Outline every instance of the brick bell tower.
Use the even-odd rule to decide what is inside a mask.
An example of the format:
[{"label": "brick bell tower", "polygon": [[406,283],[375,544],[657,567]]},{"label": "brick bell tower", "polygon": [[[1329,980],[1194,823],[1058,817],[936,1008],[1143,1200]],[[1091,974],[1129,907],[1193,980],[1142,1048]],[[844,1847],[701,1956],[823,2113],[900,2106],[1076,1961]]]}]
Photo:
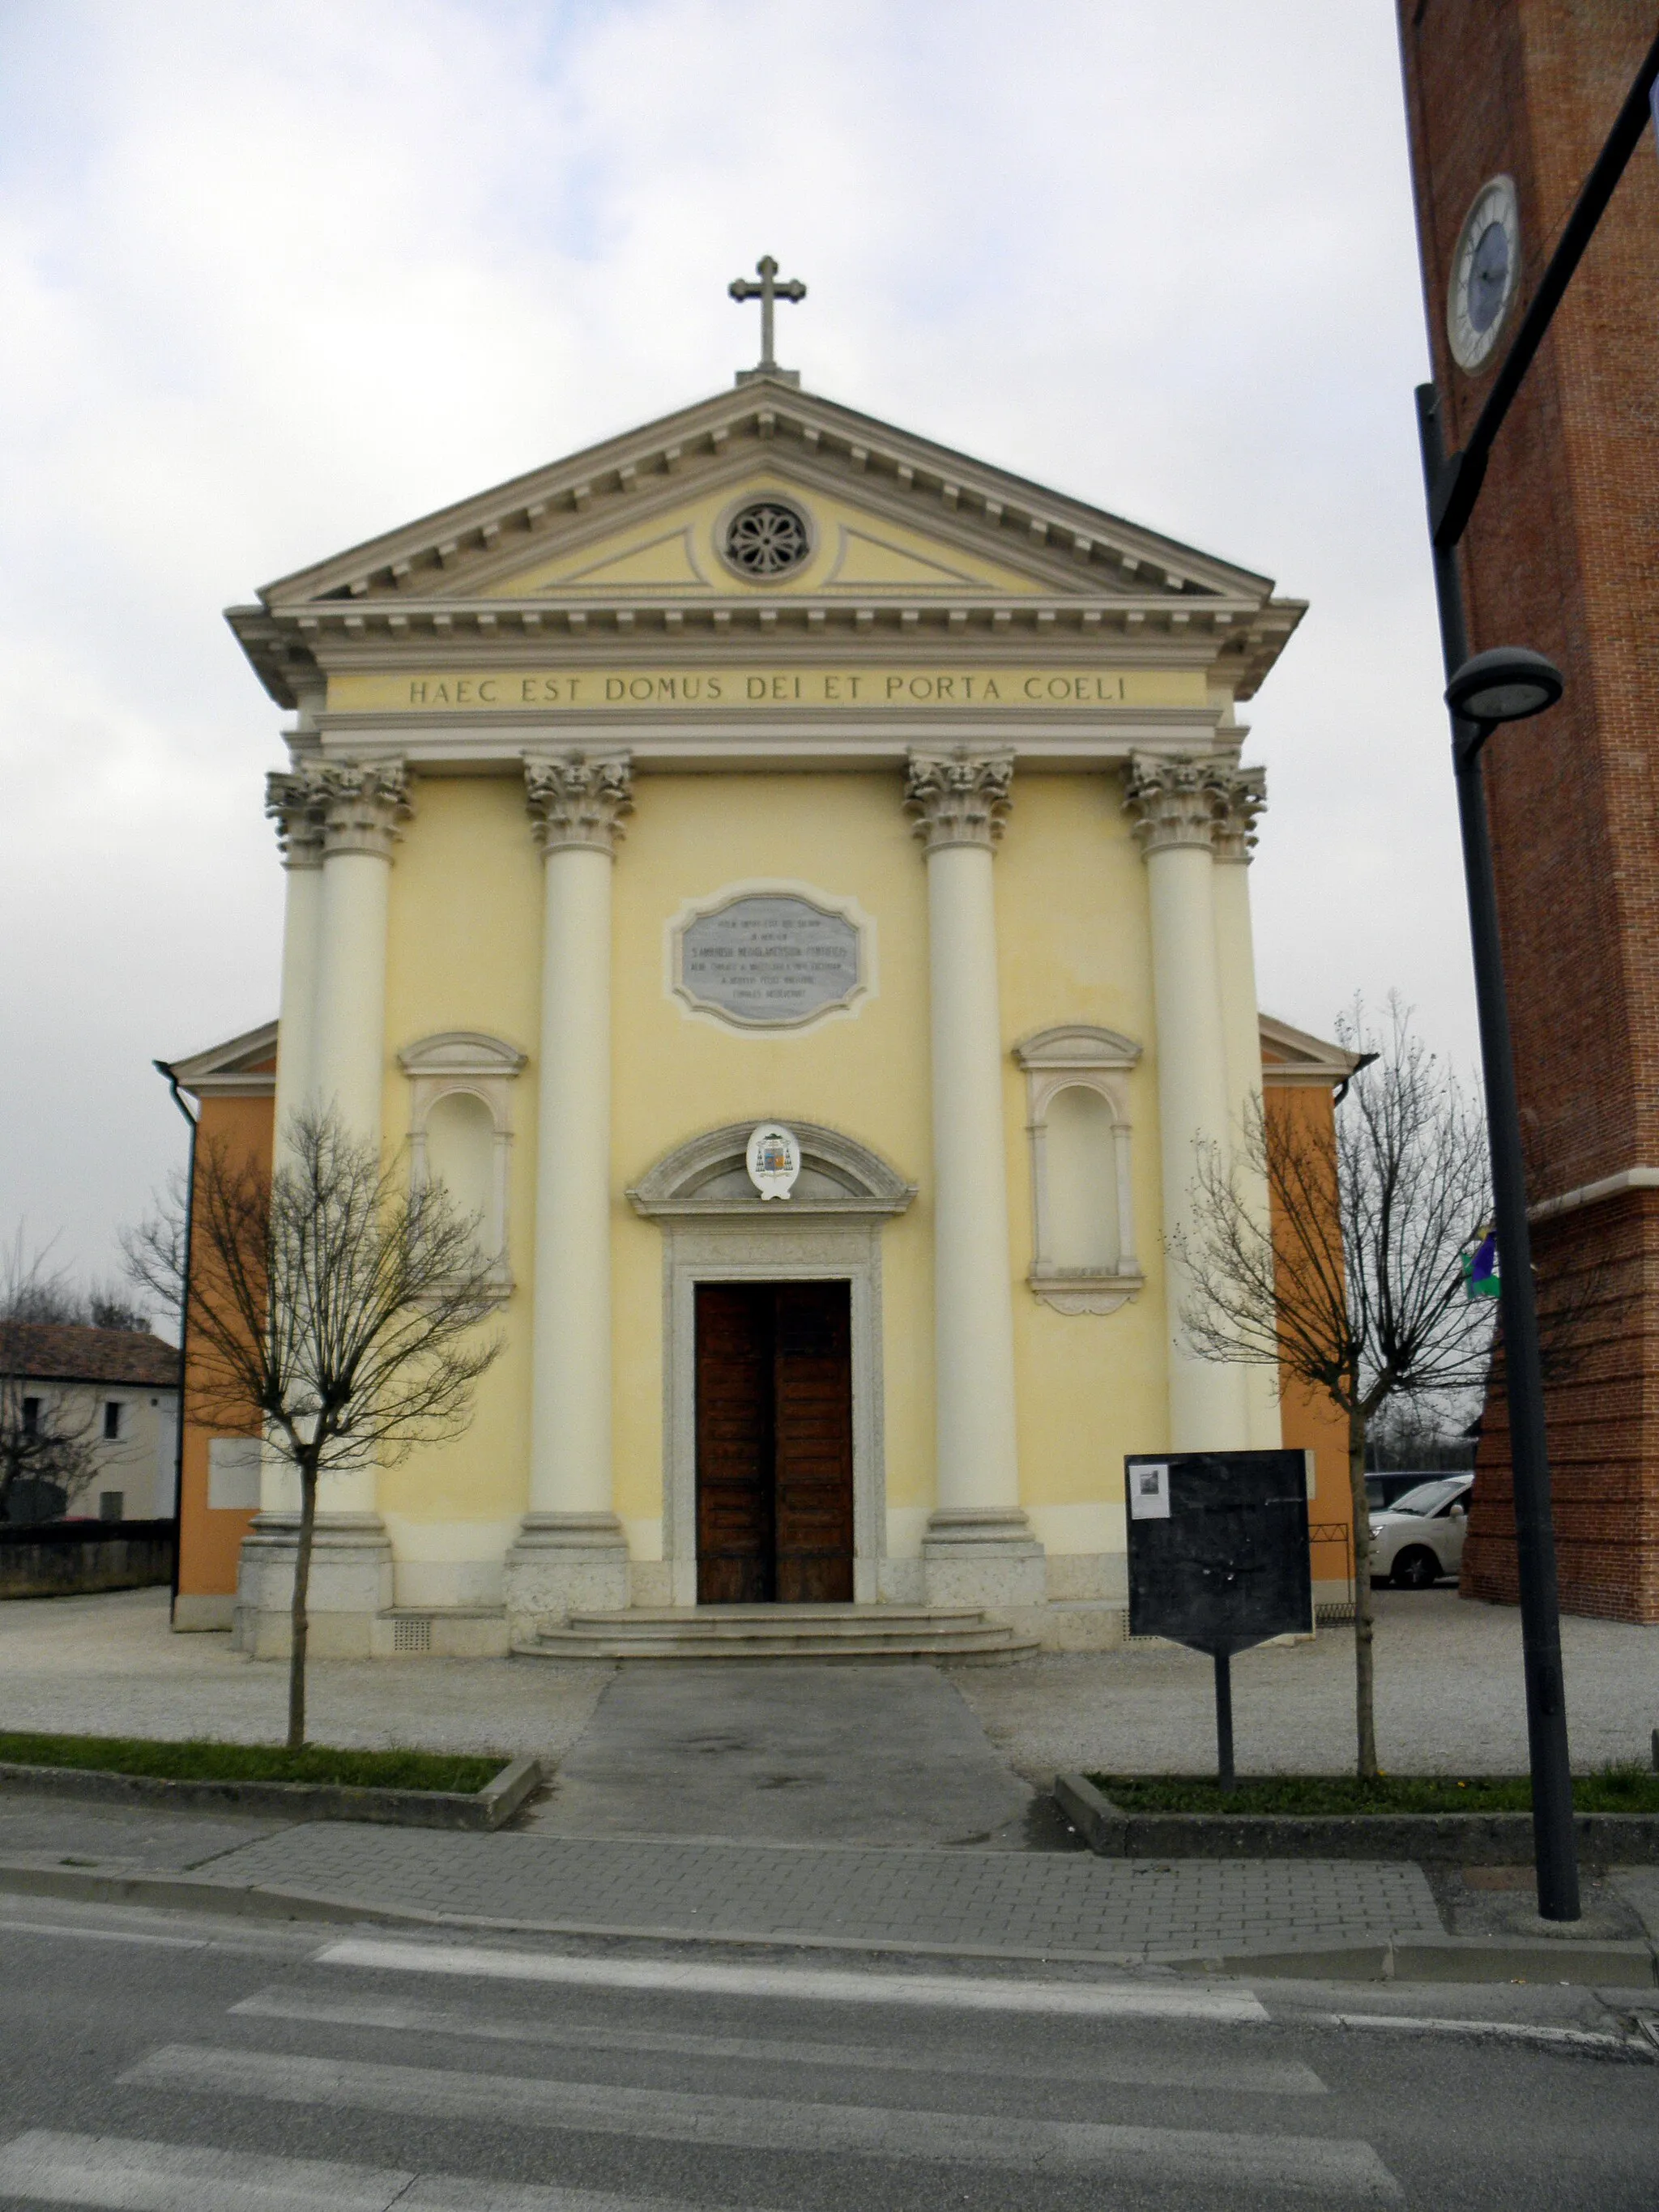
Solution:
[{"label": "brick bell tower", "polygon": [[[1571,1342],[1547,1358],[1547,1391],[1562,1604],[1569,1612],[1659,1622],[1659,162],[1650,135],[1637,150],[1502,432],[1461,555],[1471,651],[1511,643],[1544,651],[1565,673],[1566,698],[1551,714],[1500,732],[1484,756],[1543,1313],[1568,1305]],[[1425,307],[1447,450],[1463,446],[1556,239],[1656,31],[1653,0],[1400,0],[1399,13]],[[1487,1407],[1462,1583],[1466,1595],[1512,1602],[1517,1595],[1505,1407],[1497,1392]]]}]

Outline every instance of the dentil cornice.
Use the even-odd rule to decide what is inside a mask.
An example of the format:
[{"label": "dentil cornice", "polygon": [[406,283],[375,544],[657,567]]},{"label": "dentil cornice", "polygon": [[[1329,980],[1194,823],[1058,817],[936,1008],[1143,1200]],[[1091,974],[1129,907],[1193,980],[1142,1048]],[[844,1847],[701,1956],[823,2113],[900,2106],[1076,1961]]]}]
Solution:
[{"label": "dentil cornice", "polygon": [[1014,756],[1012,750],[977,750],[963,746],[945,753],[909,752],[904,804],[916,815],[915,834],[924,840],[928,854],[949,846],[967,845],[991,849],[1003,835],[1011,803]]},{"label": "dentil cornice", "polygon": [[631,761],[625,751],[596,756],[572,751],[557,755],[526,757],[524,763],[527,803],[538,840],[545,854],[571,847],[595,848],[610,855],[623,836],[622,817],[633,810]]}]

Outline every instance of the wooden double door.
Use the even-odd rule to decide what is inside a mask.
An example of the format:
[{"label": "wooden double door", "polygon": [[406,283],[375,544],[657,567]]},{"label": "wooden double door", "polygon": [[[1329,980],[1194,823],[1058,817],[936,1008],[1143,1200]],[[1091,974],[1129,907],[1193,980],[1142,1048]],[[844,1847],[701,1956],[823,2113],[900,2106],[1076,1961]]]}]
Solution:
[{"label": "wooden double door", "polygon": [[849,1283],[806,1281],[699,1285],[696,1289],[697,1594],[699,1603],[849,1602],[854,1596],[854,1522]]}]

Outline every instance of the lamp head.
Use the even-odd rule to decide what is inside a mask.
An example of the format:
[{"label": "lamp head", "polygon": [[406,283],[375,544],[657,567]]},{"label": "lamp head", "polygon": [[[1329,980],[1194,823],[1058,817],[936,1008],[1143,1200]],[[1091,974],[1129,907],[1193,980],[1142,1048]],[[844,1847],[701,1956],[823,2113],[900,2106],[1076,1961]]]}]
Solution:
[{"label": "lamp head", "polygon": [[1451,678],[1445,694],[1447,704],[1459,715],[1488,727],[1530,717],[1556,704],[1565,686],[1560,671],[1541,654],[1523,647],[1505,647],[1486,651],[1468,659]]}]

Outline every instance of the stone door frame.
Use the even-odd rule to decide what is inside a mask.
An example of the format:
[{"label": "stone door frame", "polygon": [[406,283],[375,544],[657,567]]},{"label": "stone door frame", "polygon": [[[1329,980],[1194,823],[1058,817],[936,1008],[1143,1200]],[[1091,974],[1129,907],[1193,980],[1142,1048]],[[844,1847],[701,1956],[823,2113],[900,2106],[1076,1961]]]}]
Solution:
[{"label": "stone door frame", "polygon": [[[906,1210],[916,1191],[869,1149],[841,1133],[791,1116],[760,1116],[707,1133],[669,1155],[627,1194],[639,1212],[657,1220],[663,1233],[664,1422],[663,1553],[675,1607],[696,1604],[696,1287],[699,1282],[843,1280],[850,1285],[854,1534],[854,1603],[878,1601],[880,1565],[886,1549],[881,1231],[884,1220]],[[734,1194],[750,1130],[763,1119],[782,1119],[799,1138],[811,1190],[783,1202]]]}]

